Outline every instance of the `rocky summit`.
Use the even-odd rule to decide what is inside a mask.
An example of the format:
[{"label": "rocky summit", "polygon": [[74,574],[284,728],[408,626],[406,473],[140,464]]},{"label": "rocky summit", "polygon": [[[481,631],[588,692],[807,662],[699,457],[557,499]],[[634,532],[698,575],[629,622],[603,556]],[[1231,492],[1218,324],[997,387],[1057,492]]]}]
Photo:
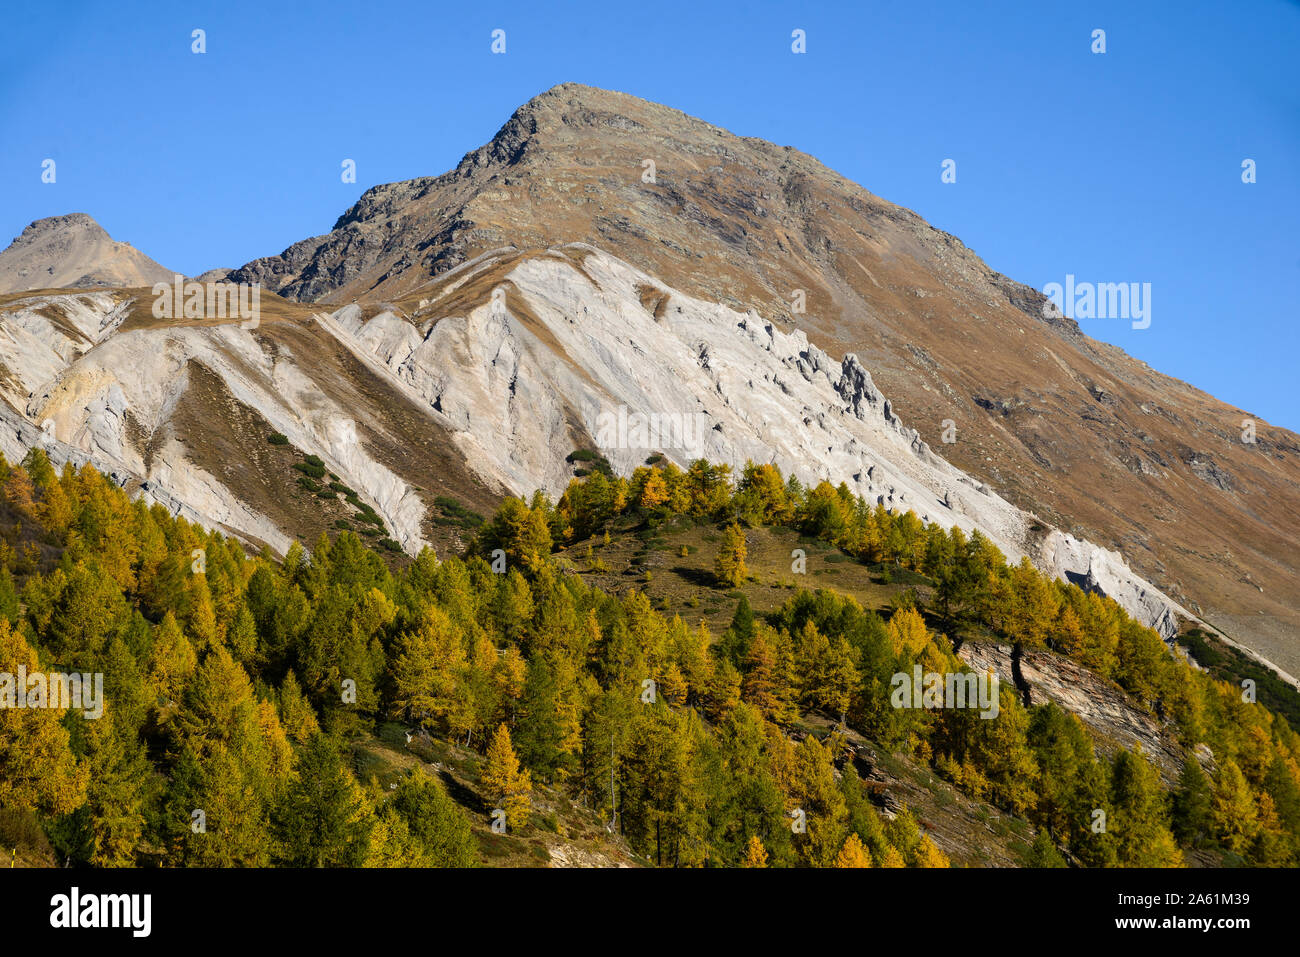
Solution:
[{"label": "rocky summit", "polygon": [[74,213],[69,215],[49,217],[32,223],[0,255],[0,293],[17,292],[37,289],[141,286],[172,279],[172,272],[124,242],[117,242],[88,214]]},{"label": "rocky summit", "polygon": [[[678,111],[622,94],[565,83],[522,105],[493,138],[444,175],[373,187],[328,232],[209,279],[262,284],[260,321],[156,316],[148,285],[162,277],[141,270],[94,292],[65,289],[107,269],[53,256],[43,278],[8,287],[43,291],[0,297],[0,389],[6,457],[42,441],[55,459],[89,460],[134,490],[196,519],[277,549],[319,532],[333,516],[301,505],[285,448],[314,459],[408,552],[448,544],[447,497],[485,509],[505,493],[559,492],[574,473],[565,456],[597,448],[621,472],[657,452],[677,461],[774,462],[806,483],[826,480],[927,521],[984,531],[1008,556],[1108,594],[1167,637],[1188,621],[1214,629],[1283,671],[1300,672],[1300,570],[1293,544],[1300,536],[1300,438],[1258,421],[1253,444],[1241,441],[1242,420],[1251,416],[1156,371],[1044,309],[1045,296],[992,270],[960,242],[793,149],[735,135]],[[611,423],[658,414],[699,428],[694,442],[601,441]],[[44,247],[34,225],[0,257],[6,279]]]}]

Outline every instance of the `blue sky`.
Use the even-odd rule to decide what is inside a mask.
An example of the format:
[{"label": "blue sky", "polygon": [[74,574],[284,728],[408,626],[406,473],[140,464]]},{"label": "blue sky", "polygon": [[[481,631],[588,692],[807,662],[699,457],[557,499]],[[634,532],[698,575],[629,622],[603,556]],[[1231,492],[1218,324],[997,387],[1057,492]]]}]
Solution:
[{"label": "blue sky", "polygon": [[[1119,318],[1081,321],[1085,331],[1273,423],[1300,430],[1295,299],[1300,268],[1300,3],[1272,0],[1231,3],[858,3],[552,2],[543,4],[321,3],[305,8],[227,0],[218,4],[41,4],[9,9],[0,45],[0,244],[40,217],[81,210],[168,267],[192,274],[278,252],[298,239],[322,233],[369,185],[448,171],[465,152],[485,142],[519,104],[559,82],[582,82],[660,101],[734,131],[798,147],[871,190],[958,236],[996,269],[1040,289],[1073,273],[1079,281],[1151,283],[1151,326],[1138,331]],[[342,159],[357,161],[357,184],[339,182]],[[490,33],[506,30],[507,54],[490,53]],[[793,29],[807,31],[807,54],[790,52]],[[191,53],[191,30],[206,30],[207,53]],[[942,160],[957,162],[957,183],[940,182]],[[41,162],[56,160],[57,182],[41,183]],[[1257,163],[1257,183],[1241,183],[1241,162]],[[1093,29],[1106,30],[1106,53],[1091,52]]]}]

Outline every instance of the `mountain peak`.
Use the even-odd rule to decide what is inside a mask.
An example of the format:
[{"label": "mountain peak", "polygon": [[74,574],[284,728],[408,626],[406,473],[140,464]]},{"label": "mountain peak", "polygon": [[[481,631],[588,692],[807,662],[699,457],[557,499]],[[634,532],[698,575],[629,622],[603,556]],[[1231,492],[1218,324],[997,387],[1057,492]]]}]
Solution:
[{"label": "mountain peak", "polygon": [[24,241],[29,242],[52,233],[64,233],[78,231],[88,232],[97,235],[107,235],[106,231],[88,214],[79,212],[43,218],[30,223],[15,242]]},{"label": "mountain peak", "polygon": [[47,288],[66,288],[100,286],[142,286],[172,279],[173,273],[125,242],[115,241],[94,218],[82,211],[39,219],[29,224],[0,255],[0,293]]},{"label": "mountain peak", "polygon": [[[1249,584],[1220,587],[1223,571],[1188,555],[1209,554],[1201,528],[1221,529],[1218,546],[1252,570],[1276,569],[1269,594],[1294,593],[1294,572],[1276,563],[1297,523],[1285,504],[1295,495],[1287,464],[1266,475],[1251,448],[1222,441],[1232,410],[1081,334],[1073,320],[1044,313],[1045,295],[994,271],[962,242],[796,150],[732,133],[681,111],[626,94],[565,82],[520,105],[492,138],[444,174],[369,189],[330,231],[233,271],[233,281],[257,282],[288,299],[325,304],[404,302],[414,310],[450,270],[509,246],[525,259],[556,249],[594,247],[652,277],[663,287],[755,317],[755,327],[802,333],[829,356],[857,355],[906,422],[919,423],[949,461],[1045,519],[1114,548],[1149,539],[1148,515],[1163,514],[1162,494],[1175,481],[1191,505],[1184,520],[1159,529],[1169,550],[1157,555],[1145,543],[1127,550],[1136,567],[1184,594],[1222,594],[1211,610],[1267,645],[1269,628],[1293,628],[1300,610],[1273,605],[1258,622],[1259,593]],[[1224,490],[1216,468],[1235,482],[1254,475],[1249,499]],[[940,437],[944,422],[961,427],[961,442]],[[1294,437],[1269,432],[1279,448],[1294,449]],[[1259,502],[1272,503],[1266,520],[1252,511]]]}]

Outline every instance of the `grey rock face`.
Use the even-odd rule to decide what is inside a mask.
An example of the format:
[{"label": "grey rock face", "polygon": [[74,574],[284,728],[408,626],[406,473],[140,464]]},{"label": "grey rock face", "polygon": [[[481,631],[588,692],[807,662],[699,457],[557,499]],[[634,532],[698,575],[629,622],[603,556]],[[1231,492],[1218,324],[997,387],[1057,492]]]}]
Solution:
[{"label": "grey rock face", "polygon": [[841,375],[835,389],[849,406],[855,416],[861,419],[875,413],[881,398],[871,378],[870,374],[862,365],[855,354],[849,353],[844,356],[841,365]]}]

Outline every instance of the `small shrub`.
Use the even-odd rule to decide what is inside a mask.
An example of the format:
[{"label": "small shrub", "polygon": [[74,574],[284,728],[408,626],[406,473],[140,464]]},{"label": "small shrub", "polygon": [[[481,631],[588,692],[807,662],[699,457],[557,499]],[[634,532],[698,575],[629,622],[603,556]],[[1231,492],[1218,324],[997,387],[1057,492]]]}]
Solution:
[{"label": "small shrub", "polygon": [[281,433],[276,432],[268,435],[267,440],[269,444],[277,446],[285,446],[289,444],[288,437]]}]

